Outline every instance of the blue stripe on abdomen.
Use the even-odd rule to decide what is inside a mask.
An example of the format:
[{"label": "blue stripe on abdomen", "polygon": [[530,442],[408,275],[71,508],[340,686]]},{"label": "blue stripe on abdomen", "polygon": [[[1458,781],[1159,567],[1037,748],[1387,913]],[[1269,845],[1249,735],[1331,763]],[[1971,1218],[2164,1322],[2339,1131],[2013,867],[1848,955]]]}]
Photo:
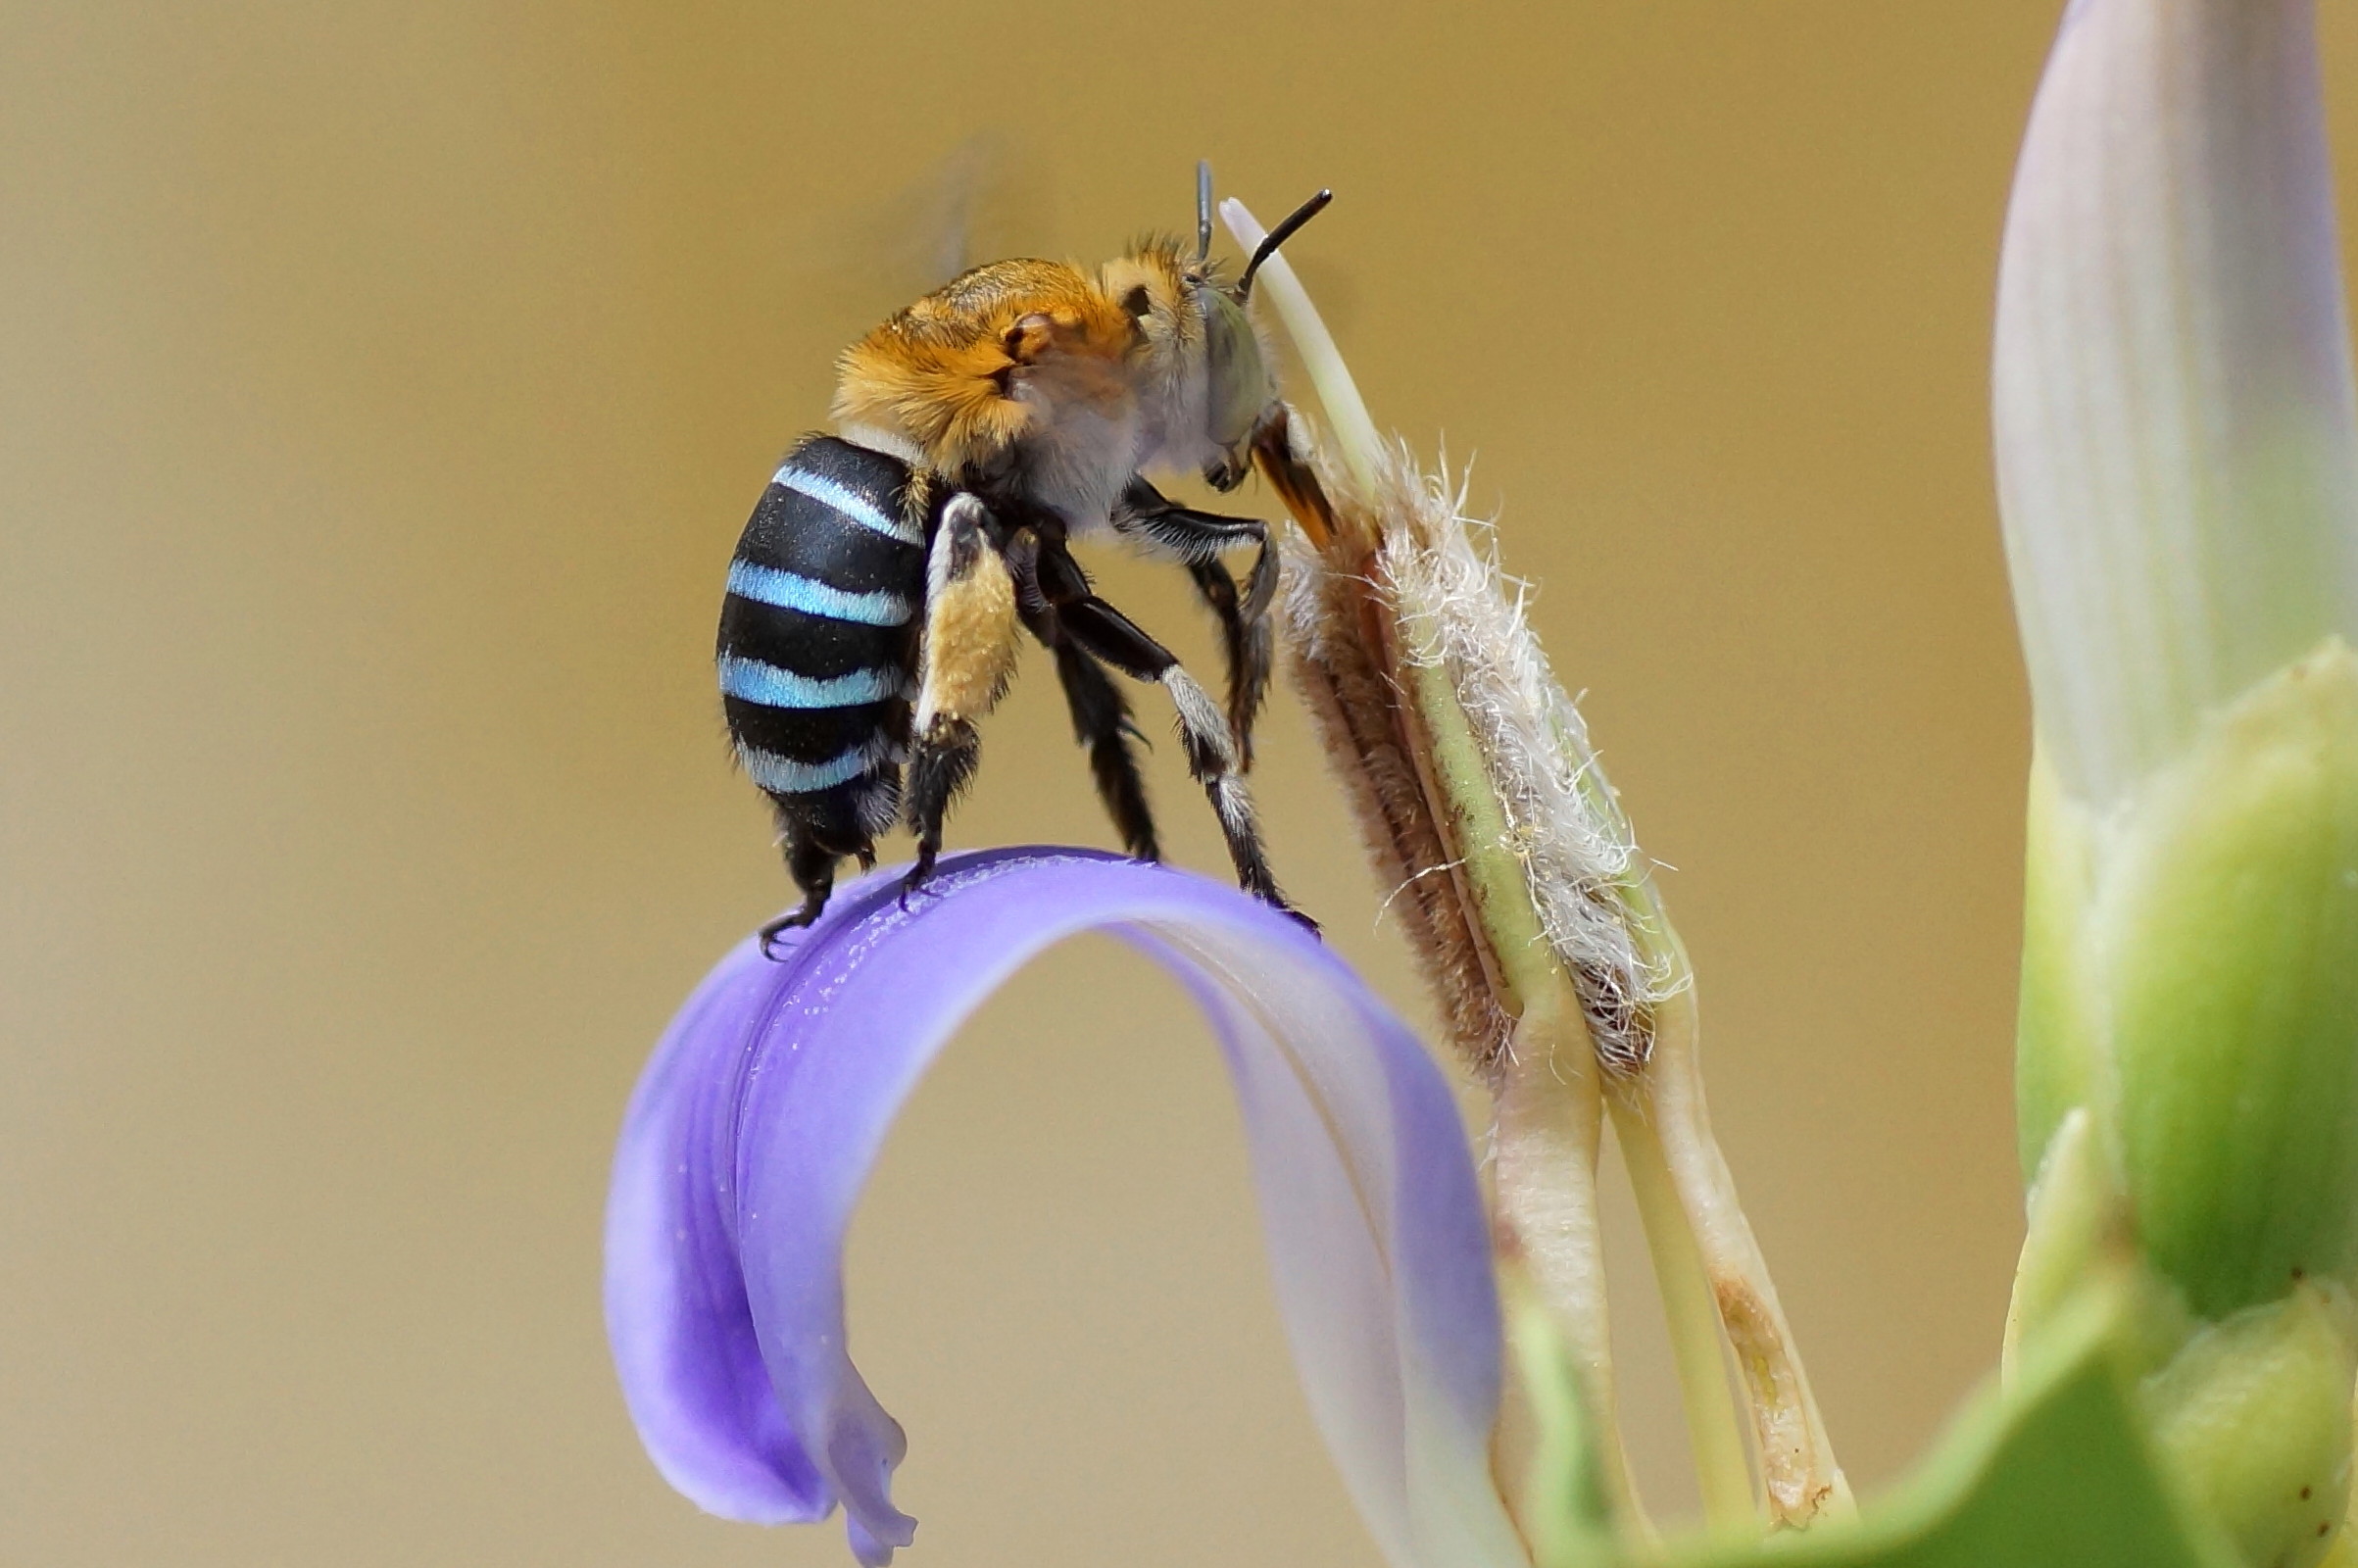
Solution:
[{"label": "blue stripe on abdomen", "polygon": [[773,474],[772,483],[806,496],[860,526],[906,544],[923,547],[922,534],[906,519],[890,515],[871,501],[834,478],[801,468],[791,459]]},{"label": "blue stripe on abdomen", "polygon": [[867,704],[897,695],[906,679],[900,670],[867,668],[829,678],[814,678],[761,661],[723,655],[718,663],[719,687],[725,695],[764,707],[790,709],[836,709]]},{"label": "blue stripe on abdomen", "polygon": [[873,755],[889,757],[897,739],[907,733],[907,707],[896,701],[871,703],[849,707],[808,708],[768,706],[731,695],[722,697],[722,707],[732,738],[742,747],[783,758],[806,766],[819,766],[852,750],[873,748]]},{"label": "blue stripe on abdomen", "polygon": [[855,592],[836,588],[797,573],[737,560],[731,563],[726,591],[757,602],[822,617],[878,626],[907,625],[914,612],[909,599],[891,592]]},{"label": "blue stripe on abdomen", "polygon": [[739,756],[746,772],[758,787],[774,795],[805,795],[826,790],[857,777],[871,765],[872,747],[857,746],[819,763],[807,763],[757,748],[740,745]]},{"label": "blue stripe on abdomen", "polygon": [[909,466],[896,459],[829,437],[808,438],[785,460],[746,525],[731,564],[718,628],[717,672],[723,710],[741,764],[755,783],[785,809],[843,815],[839,837],[851,842],[866,832],[877,800],[887,812],[909,717],[905,695],[915,662],[917,621],[925,592],[923,494],[912,490]]}]

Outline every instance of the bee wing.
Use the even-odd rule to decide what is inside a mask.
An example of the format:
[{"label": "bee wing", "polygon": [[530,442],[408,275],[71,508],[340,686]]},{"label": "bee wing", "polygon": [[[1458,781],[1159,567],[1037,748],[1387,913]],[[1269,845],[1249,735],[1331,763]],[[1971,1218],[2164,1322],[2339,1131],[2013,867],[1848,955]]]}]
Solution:
[{"label": "bee wing", "polygon": [[931,166],[832,227],[831,238],[820,242],[810,264],[819,290],[831,305],[839,305],[863,328],[978,264],[1039,248],[1047,231],[1047,185],[1034,159],[1020,152],[1004,133],[993,131],[971,134]]},{"label": "bee wing", "polygon": [[1019,210],[1037,201],[1041,187],[1037,170],[1028,168],[1003,132],[984,132],[970,136],[950,152],[926,176],[910,185],[881,219],[878,248],[898,250],[912,273],[913,295],[931,291],[975,266],[1012,254],[1028,232],[1037,245],[1038,215]]}]

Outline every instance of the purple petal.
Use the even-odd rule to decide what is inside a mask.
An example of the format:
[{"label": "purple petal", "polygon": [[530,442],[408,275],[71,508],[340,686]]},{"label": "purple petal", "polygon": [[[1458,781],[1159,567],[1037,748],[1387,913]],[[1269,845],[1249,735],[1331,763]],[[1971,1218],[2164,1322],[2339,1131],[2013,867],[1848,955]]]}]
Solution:
[{"label": "purple petal", "polygon": [[841,1268],[849,1219],[895,1114],[957,1026],[1006,978],[1043,950],[1081,931],[1111,930],[1177,974],[1217,1028],[1245,1118],[1281,1305],[1313,1412],[1370,1528],[1395,1568],[1526,1568],[1489,1473],[1488,1443],[1499,1394],[1499,1332],[1483,1209],[1449,1084],[1407,1030],[1340,960],[1282,915],[1209,880],[1088,852],[1028,850],[957,857],[904,911],[896,873],[881,873],[839,893],[828,916],[780,963],[742,944],[699,989],[655,1053],[626,1117],[609,1210],[606,1304],[626,1399],[653,1459],[671,1484],[712,1512],[761,1523],[820,1519],[841,1500],[860,1560],[880,1566],[914,1529],[889,1498],[905,1440],[847,1357]]}]

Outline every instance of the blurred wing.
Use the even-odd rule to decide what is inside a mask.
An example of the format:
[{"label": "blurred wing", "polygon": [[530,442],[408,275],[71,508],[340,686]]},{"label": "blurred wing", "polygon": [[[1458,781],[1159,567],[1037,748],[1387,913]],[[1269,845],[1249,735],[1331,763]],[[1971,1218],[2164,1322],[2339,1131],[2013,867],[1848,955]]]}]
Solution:
[{"label": "blurred wing", "polygon": [[1034,159],[1020,155],[1002,132],[971,134],[930,167],[884,190],[866,210],[846,214],[811,264],[817,294],[869,325],[977,265],[1039,247],[1046,232],[1046,183]]}]

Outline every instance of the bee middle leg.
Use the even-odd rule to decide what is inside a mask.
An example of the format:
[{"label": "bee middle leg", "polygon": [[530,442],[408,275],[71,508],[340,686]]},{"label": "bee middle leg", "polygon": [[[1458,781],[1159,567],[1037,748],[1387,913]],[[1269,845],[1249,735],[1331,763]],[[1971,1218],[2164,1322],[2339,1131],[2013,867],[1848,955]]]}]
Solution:
[{"label": "bee middle leg", "polygon": [[[1180,664],[1175,656],[1105,602],[1084,592],[1055,602],[1059,626],[1080,648],[1135,678],[1162,685],[1173,701],[1191,774],[1203,785],[1214,811],[1242,888],[1316,930],[1315,923],[1295,909],[1283,895],[1268,864],[1253,804],[1241,774],[1227,723],[1207,692]],[[1058,585],[1068,596],[1080,572],[1067,562],[1069,572]]]},{"label": "bee middle leg", "polygon": [[1142,860],[1160,860],[1161,855],[1143,781],[1130,742],[1139,736],[1125,698],[1108,675],[1104,664],[1065,634],[1051,642],[1078,742],[1087,749],[1098,792],[1129,854]]},{"label": "bee middle leg", "polygon": [[[1132,741],[1143,742],[1127,702],[1099,660],[1079,645],[1064,629],[1042,578],[1043,544],[1035,530],[1019,528],[1011,535],[1005,555],[1014,580],[1019,619],[1056,660],[1077,742],[1087,750],[1098,793],[1131,857],[1152,862],[1162,858]],[[1086,592],[1088,582],[1068,557],[1051,545],[1048,572],[1057,580],[1062,597]]]}]

